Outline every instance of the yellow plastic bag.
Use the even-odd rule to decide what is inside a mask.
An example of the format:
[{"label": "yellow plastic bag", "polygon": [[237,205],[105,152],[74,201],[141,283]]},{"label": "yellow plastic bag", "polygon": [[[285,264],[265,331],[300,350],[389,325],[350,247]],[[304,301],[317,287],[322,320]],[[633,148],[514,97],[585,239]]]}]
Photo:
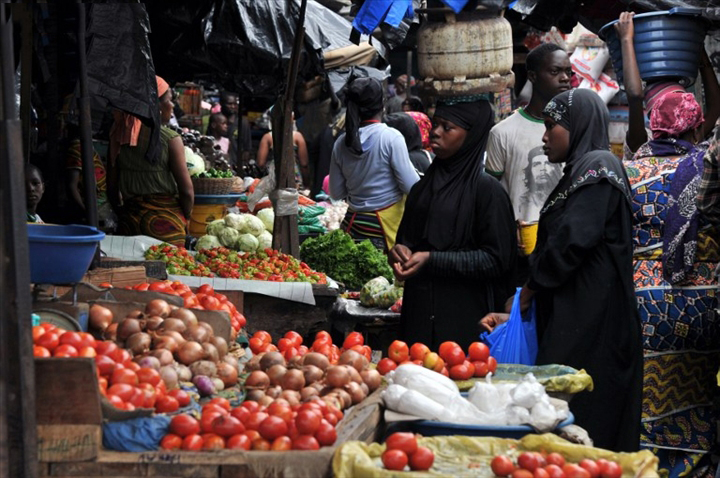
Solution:
[{"label": "yellow plastic bag", "polygon": [[[515,364],[498,364],[497,370],[492,379],[493,383],[516,382],[528,373],[532,373],[545,388],[548,393],[573,394],[578,393],[584,390],[593,391],[593,379],[583,370],[577,370],[571,367],[562,365],[551,365],[531,366]],[[460,391],[470,390],[476,381],[485,379],[472,379],[457,382]]]},{"label": "yellow plastic bag", "polygon": [[333,473],[336,478],[394,478],[411,477],[415,478],[490,477],[494,476],[490,468],[490,463],[495,455],[504,454],[515,460],[522,451],[559,452],[570,462],[578,462],[584,458],[597,459],[602,458],[618,462],[623,470],[623,477],[655,478],[659,476],[657,471],[658,459],[648,450],[632,453],[619,453],[570,443],[554,434],[546,434],[540,435],[530,434],[519,440],[489,437],[444,436],[419,438],[419,444],[429,448],[435,453],[435,460],[429,472],[396,472],[384,469],[380,457],[386,446],[376,443],[369,444],[355,441],[347,442],[338,447],[333,458]]}]

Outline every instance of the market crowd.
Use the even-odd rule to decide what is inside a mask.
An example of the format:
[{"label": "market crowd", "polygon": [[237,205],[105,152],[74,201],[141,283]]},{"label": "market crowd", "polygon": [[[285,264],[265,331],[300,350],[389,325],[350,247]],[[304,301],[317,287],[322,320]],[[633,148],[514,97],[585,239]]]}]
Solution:
[{"label": "market crowd", "polygon": [[[624,13],[616,27],[621,42],[630,119],[623,159],[610,152],[608,107],[591,89],[577,88],[568,53],[552,42],[530,50],[525,64],[533,92],[527,103],[496,124],[493,107],[486,95],[443,99],[430,106],[414,95],[414,80],[405,75],[395,78],[391,98],[384,83],[368,76],[353,79],[343,93],[345,107],[322,132],[312,161],[302,132],[293,132],[297,187],[310,195],[324,194],[349,206],[341,228],[357,239],[368,239],[385,251],[397,279],[405,284],[399,337],[409,343],[422,342],[433,348],[450,339],[465,347],[484,330],[490,331],[506,320],[517,288],[522,312],[534,310],[538,334],[537,364],[561,364],[588,371],[595,388],[574,398],[570,405],[578,425],[586,429],[596,446],[619,451],[651,448],[672,477],[689,470],[711,470],[718,423],[715,376],[720,368],[720,336],[717,329],[720,198],[718,159],[720,155],[720,85],[704,50],[700,66],[705,108],[679,82],[642,83],[634,56],[632,13]],[[173,91],[161,77],[156,78],[161,121],[159,146],[150,148],[151,129],[129,115],[117,113],[111,130],[108,167],[97,161],[95,170],[101,218],[117,217],[117,234],[150,236],[183,245],[193,204],[193,188],[184,159],[183,142],[173,127]],[[238,110],[237,95],[225,92],[209,118],[206,133],[235,168],[254,154],[256,168],[263,173],[272,163],[272,134],[263,134],[255,154],[247,117]],[[42,198],[44,181],[37,167],[26,170],[28,221],[41,222],[36,209]],[[78,209],[83,209],[78,141],[73,141],[68,151],[69,189]],[[647,131],[642,116],[650,118]]]}]

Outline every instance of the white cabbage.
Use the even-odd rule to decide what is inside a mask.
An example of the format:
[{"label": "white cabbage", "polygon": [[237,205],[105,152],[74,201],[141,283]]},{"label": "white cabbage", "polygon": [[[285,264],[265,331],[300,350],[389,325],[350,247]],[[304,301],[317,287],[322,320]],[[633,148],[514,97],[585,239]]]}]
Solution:
[{"label": "white cabbage", "polygon": [[263,231],[257,238],[259,243],[258,249],[261,250],[268,248],[272,248],[273,237],[271,233],[267,231]]},{"label": "white cabbage", "polygon": [[196,250],[210,249],[222,246],[217,236],[207,234],[201,237],[198,240],[195,247]]},{"label": "white cabbage", "polygon": [[206,230],[207,234],[219,237],[221,231],[226,228],[225,220],[221,219],[212,221],[208,224]]},{"label": "white cabbage", "polygon": [[266,230],[272,233],[274,224],[274,212],[272,208],[266,208],[257,212],[257,217],[262,221],[264,225]]},{"label": "white cabbage", "polygon": [[265,230],[265,226],[261,220],[255,216],[250,214],[245,214],[246,218],[245,228],[244,233],[249,233],[255,236],[259,236]]},{"label": "white cabbage", "polygon": [[247,233],[239,236],[237,243],[237,247],[240,251],[249,252],[254,252],[257,250],[259,243],[257,238],[251,234]]},{"label": "white cabbage", "polygon": [[227,227],[231,227],[240,233],[244,233],[245,231],[246,219],[245,214],[230,213],[225,216],[224,221]]},{"label": "white cabbage", "polygon": [[229,248],[233,248],[236,246],[239,236],[240,238],[240,233],[234,229],[229,227],[225,227],[220,233],[218,237],[222,245]]}]

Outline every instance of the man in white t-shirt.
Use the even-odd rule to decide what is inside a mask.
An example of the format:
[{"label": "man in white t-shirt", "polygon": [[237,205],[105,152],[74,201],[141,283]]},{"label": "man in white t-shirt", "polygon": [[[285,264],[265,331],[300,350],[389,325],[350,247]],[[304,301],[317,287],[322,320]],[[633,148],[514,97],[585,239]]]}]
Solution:
[{"label": "man in white t-shirt", "polygon": [[554,44],[546,43],[534,48],[526,57],[527,79],[532,83],[533,91],[527,107],[518,109],[509,117],[494,126],[490,132],[487,150],[486,171],[499,179],[509,194],[515,212],[516,220],[522,223],[538,222],[540,211],[546,199],[561,177],[563,165],[549,163],[542,149],[542,139],[545,129],[542,112],[548,102],[556,95],[570,88],[570,82],[572,71],[568,55],[562,48]]}]

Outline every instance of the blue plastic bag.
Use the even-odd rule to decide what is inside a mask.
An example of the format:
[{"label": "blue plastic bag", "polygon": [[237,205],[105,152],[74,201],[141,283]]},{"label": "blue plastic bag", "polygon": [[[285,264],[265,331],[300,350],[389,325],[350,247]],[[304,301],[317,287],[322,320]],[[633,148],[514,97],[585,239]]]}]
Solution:
[{"label": "blue plastic bag", "polygon": [[491,355],[500,363],[508,363],[528,365],[534,365],[537,357],[538,347],[536,327],[535,306],[535,300],[523,318],[520,309],[519,301],[521,288],[517,288],[512,307],[509,320],[498,326],[490,333],[484,332],[479,338],[489,346]]},{"label": "blue plastic bag", "polygon": [[102,427],[102,432],[103,446],[108,449],[117,451],[134,452],[153,451],[158,449],[161,440],[165,434],[167,434],[171,418],[164,415],[156,415],[151,417],[142,417],[119,422],[105,422]]}]

